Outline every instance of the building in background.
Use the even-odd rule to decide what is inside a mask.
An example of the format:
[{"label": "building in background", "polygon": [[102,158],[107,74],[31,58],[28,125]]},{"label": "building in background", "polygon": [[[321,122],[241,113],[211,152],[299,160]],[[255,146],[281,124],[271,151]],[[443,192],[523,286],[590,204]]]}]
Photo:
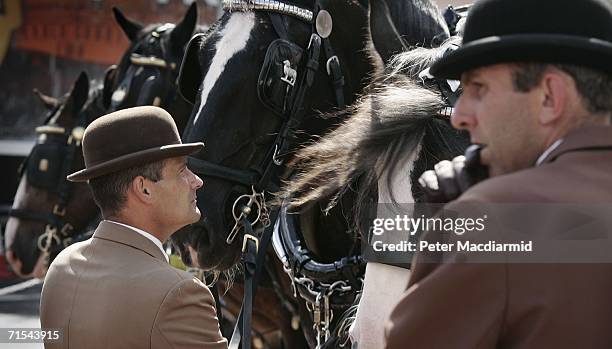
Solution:
[{"label": "building in background", "polygon": [[[66,92],[81,71],[86,71],[90,77],[100,79],[108,66],[117,62],[128,45],[128,41],[115,21],[111,9],[118,6],[128,17],[144,23],[175,22],[181,19],[192,1],[173,0],[0,0],[0,14],[4,13],[0,20],[0,42],[8,47],[0,58],[0,78],[3,83],[0,88],[0,139],[12,138],[21,139],[33,135],[32,125],[41,120],[45,110],[32,93],[33,88],[58,98]],[[200,24],[207,25],[215,21],[219,12],[218,1],[198,1]],[[6,45],[6,32],[11,41]]]},{"label": "building in background", "polygon": [[[12,201],[17,184],[16,168],[33,144],[35,127],[44,121],[46,110],[31,90],[35,88],[52,97],[60,97],[67,92],[81,71],[86,71],[90,79],[101,79],[108,66],[118,62],[129,43],[113,17],[112,7],[118,7],[128,17],[146,24],[170,22],[174,23],[182,19],[192,0],[0,0],[0,92],[0,167],[0,209]],[[220,14],[219,0],[198,0],[199,25],[207,26],[214,22]]]}]

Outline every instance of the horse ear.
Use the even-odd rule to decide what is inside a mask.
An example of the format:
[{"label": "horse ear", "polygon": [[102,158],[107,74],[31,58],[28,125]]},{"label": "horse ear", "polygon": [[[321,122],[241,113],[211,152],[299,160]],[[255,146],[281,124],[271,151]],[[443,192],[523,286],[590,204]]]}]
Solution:
[{"label": "horse ear", "polygon": [[143,29],[143,25],[135,21],[128,19],[118,8],[114,7],[112,9],[116,21],[119,25],[130,41],[134,41],[138,38],[138,33]]},{"label": "horse ear", "polygon": [[174,47],[182,51],[184,47],[185,43],[187,43],[191,37],[196,27],[197,23],[198,16],[197,1],[192,2],[183,19],[176,26],[172,31],[171,36],[171,42],[173,43]]},{"label": "horse ear", "polygon": [[386,0],[370,0],[369,26],[372,42],[376,51],[380,56],[385,64],[385,66],[392,56],[408,49],[408,47],[401,37],[394,23],[388,6]]},{"label": "horse ear", "polygon": [[48,110],[52,110],[58,107],[61,103],[58,99],[44,94],[37,89],[33,89],[33,93],[40,99],[43,104]]},{"label": "horse ear", "polygon": [[189,42],[180,69],[178,79],[178,86],[179,92],[183,97],[184,99],[193,104],[195,104],[196,99],[196,95],[203,78],[199,61],[200,47],[205,37],[205,34],[196,34]]},{"label": "horse ear", "polygon": [[107,108],[109,107],[111,103],[112,93],[114,92],[114,88],[116,83],[117,69],[117,65],[111,65],[105,72],[103,84],[103,91],[102,98],[104,107]]},{"label": "horse ear", "polygon": [[397,31],[401,36],[405,44],[409,46],[420,46],[428,48],[439,46],[442,42],[450,37],[448,26],[440,10],[433,0],[408,0],[394,1],[386,0],[390,14]]},{"label": "horse ear", "polygon": [[75,82],[69,94],[68,98],[64,104],[64,109],[61,114],[62,116],[67,114],[68,117],[73,118],[77,116],[83,107],[87,100],[89,95],[89,82],[87,74],[85,72],[81,72],[79,76]]}]

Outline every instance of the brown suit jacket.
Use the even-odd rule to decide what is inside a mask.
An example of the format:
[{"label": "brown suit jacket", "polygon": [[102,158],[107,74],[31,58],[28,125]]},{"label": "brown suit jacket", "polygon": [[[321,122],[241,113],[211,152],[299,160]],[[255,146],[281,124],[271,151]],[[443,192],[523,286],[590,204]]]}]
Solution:
[{"label": "brown suit jacket", "polygon": [[90,240],[75,244],[62,251],[51,265],[45,279],[41,299],[41,328],[58,328],[63,330],[63,342],[55,344],[46,344],[47,348],[227,348],[227,341],[221,336],[213,298],[208,288],[189,273],[176,269],[168,264],[162,252],[153,242],[128,228],[107,222],[101,222]]},{"label": "brown suit jacket", "polygon": [[[417,254],[408,288],[391,314],[386,330],[387,348],[553,348],[612,348],[612,264],[528,264],[506,263],[470,264],[448,263],[424,263],[425,254]],[[540,166],[487,180],[470,189],[449,207],[467,202],[486,203],[612,203],[612,127],[585,127],[570,133],[559,147],[550,153]]]}]

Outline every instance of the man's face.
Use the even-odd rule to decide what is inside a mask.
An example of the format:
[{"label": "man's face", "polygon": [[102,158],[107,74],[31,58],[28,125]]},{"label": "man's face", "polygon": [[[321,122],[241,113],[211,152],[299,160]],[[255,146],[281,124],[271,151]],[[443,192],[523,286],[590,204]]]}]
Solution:
[{"label": "man's face", "polygon": [[177,230],[184,226],[198,221],[200,217],[200,212],[197,205],[196,197],[196,190],[200,188],[203,184],[202,180],[187,168],[187,157],[168,158],[165,162],[162,173],[162,179],[154,184],[154,192],[156,216],[162,226],[175,227]]},{"label": "man's face", "polygon": [[472,70],[462,74],[463,93],[455,105],[455,112],[451,119],[454,127],[466,130],[470,132],[472,143],[486,145],[481,154],[482,164],[489,166],[491,177],[509,173],[533,166],[542,151],[544,141],[538,121],[538,116],[541,110],[542,93],[537,86],[529,92],[519,92],[514,89],[512,77],[513,67],[507,64],[500,64]]}]

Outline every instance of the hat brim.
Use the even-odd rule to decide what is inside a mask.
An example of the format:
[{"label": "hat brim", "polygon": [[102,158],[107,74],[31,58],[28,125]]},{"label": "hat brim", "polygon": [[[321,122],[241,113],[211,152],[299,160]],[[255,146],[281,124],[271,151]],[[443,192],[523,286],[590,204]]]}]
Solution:
[{"label": "hat brim", "polygon": [[200,151],[204,148],[204,143],[200,142],[195,143],[179,144],[169,145],[147,149],[119,157],[90,167],[76,172],[67,176],[68,180],[74,182],[84,182],[94,178],[136,166],[140,166],[157,161],[169,158],[191,155]]},{"label": "hat brim", "polygon": [[588,67],[603,71],[612,74],[612,43],[594,38],[587,38],[576,36],[549,34],[518,34],[516,35],[496,36],[488,37],[472,41],[466,44],[434,63],[430,69],[430,73],[436,78],[449,79],[460,79],[462,73],[474,69],[499,63],[522,62],[543,62],[548,63],[571,64]]}]

